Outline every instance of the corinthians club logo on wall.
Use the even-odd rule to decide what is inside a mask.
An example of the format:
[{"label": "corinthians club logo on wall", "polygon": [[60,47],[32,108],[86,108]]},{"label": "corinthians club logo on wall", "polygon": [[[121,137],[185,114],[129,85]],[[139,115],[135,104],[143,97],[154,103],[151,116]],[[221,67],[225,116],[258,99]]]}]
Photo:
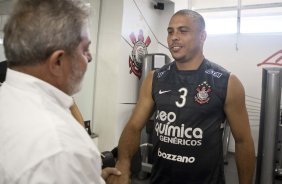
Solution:
[{"label": "corinthians club logo on wall", "polygon": [[148,53],[147,51],[147,47],[150,45],[151,41],[150,37],[149,36],[147,37],[145,42],[144,43],[144,38],[143,31],[141,30],[139,31],[138,40],[137,40],[134,33],[132,32],[129,37],[130,37],[131,42],[134,44],[133,49],[131,53],[131,56],[129,56],[129,60],[130,74],[132,73],[140,79],[141,78],[142,70],[142,60],[144,56]]}]

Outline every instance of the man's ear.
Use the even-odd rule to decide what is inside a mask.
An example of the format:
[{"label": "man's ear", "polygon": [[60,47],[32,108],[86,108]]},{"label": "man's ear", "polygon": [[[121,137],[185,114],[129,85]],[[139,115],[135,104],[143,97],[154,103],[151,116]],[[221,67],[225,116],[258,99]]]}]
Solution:
[{"label": "man's ear", "polygon": [[65,54],[65,51],[63,50],[57,50],[53,52],[48,59],[48,63],[49,69],[52,74],[56,76],[60,76],[63,75],[63,58]]},{"label": "man's ear", "polygon": [[201,41],[204,43],[206,39],[207,35],[206,31],[204,30],[202,31],[201,32]]}]

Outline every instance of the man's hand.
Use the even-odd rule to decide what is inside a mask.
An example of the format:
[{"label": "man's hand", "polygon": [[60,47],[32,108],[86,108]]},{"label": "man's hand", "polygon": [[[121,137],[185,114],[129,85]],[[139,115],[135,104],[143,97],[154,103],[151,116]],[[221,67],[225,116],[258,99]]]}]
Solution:
[{"label": "man's hand", "polygon": [[106,167],[108,168],[104,168],[102,171],[102,175],[101,173],[102,178],[106,181],[109,177],[110,176],[112,175],[119,176],[121,175],[121,172],[116,168],[110,167]]},{"label": "man's hand", "polygon": [[131,174],[129,170],[129,166],[128,163],[124,165],[122,164],[118,161],[117,162],[116,167],[123,173],[120,175],[110,175],[106,181],[107,184],[131,184],[130,174],[131,176]]},{"label": "man's hand", "polygon": [[109,176],[107,180],[106,181],[107,184],[131,184],[131,180],[129,176],[125,174],[123,174],[119,176],[115,175],[113,175]]}]

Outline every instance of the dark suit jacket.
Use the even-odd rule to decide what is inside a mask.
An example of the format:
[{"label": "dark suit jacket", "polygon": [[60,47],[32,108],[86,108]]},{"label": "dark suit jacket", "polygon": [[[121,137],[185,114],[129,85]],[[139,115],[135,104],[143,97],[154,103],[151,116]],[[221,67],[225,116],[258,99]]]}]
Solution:
[{"label": "dark suit jacket", "polygon": [[0,63],[0,81],[1,83],[5,80],[6,76],[7,66],[7,62],[5,61],[1,62]]}]

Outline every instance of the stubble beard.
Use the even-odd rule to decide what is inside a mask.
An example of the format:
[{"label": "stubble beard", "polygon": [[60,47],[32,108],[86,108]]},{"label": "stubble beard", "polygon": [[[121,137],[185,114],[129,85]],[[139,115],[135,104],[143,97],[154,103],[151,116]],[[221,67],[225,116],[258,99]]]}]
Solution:
[{"label": "stubble beard", "polygon": [[70,95],[73,95],[77,93],[81,90],[82,86],[82,82],[84,77],[85,71],[80,70],[78,65],[76,61],[72,61],[72,69],[71,71],[72,73],[68,80],[68,90]]}]

